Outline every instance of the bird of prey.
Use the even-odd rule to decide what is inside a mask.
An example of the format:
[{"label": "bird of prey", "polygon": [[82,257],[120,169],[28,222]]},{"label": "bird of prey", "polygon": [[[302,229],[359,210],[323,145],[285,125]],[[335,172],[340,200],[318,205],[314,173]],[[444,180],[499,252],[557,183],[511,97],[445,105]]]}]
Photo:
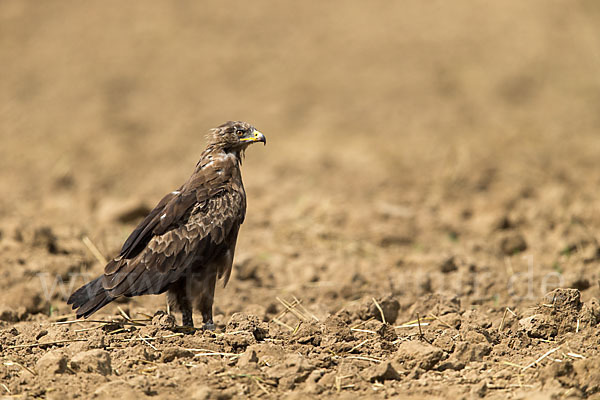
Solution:
[{"label": "bird of prey", "polygon": [[222,278],[225,286],[230,276],[238,232],[245,218],[246,206],[246,196],[242,182],[240,167],[246,149],[251,143],[266,142],[266,137],[247,122],[231,121],[211,130],[208,136],[208,144],[189,179],[179,188],[167,194],[134,230],[126,240],[118,256],[110,261],[105,267],[104,274],[75,291],[68,300],[79,317],[87,317],[117,298],[167,292],[167,297],[170,307],[181,312],[183,326],[193,327],[192,302],[196,304],[203,317],[204,328],[213,330],[212,309],[216,280]]}]

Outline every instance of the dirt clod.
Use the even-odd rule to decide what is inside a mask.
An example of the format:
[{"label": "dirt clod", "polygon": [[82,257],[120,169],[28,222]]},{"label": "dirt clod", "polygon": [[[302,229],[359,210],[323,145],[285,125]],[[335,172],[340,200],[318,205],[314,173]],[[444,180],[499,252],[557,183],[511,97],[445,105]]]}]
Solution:
[{"label": "dirt clod", "polygon": [[161,329],[173,329],[176,325],[176,320],[174,314],[168,314],[163,311],[157,311],[152,319],[152,325],[160,328]]},{"label": "dirt clod", "polygon": [[11,308],[7,307],[4,307],[0,308],[0,321],[11,322],[17,322],[19,319],[19,313],[15,310]]},{"label": "dirt clod", "polygon": [[458,267],[455,261],[455,257],[448,257],[441,263],[440,267],[440,271],[445,274],[459,270],[458,269]]},{"label": "dirt clod", "polygon": [[126,400],[131,400],[136,399],[141,397],[141,393],[134,390],[126,381],[122,380],[117,380],[109,382],[100,385],[94,392],[94,398],[108,400],[112,400],[116,398]]},{"label": "dirt clod", "polygon": [[258,362],[258,358],[255,350],[248,348],[238,359],[238,360],[237,364],[239,368],[245,368],[257,363]]},{"label": "dirt clod", "polygon": [[366,379],[371,382],[381,382],[389,380],[397,380],[401,379],[401,376],[395,369],[389,361],[386,361],[379,364],[370,367],[366,369],[362,372],[362,376]]},{"label": "dirt clod", "polygon": [[525,239],[520,233],[513,232],[506,235],[501,239],[500,244],[500,249],[504,255],[511,255],[527,250],[527,243]]},{"label": "dirt clod", "polygon": [[39,375],[50,375],[68,373],[68,359],[62,350],[54,350],[48,352],[41,357],[36,363],[35,367],[36,371]]},{"label": "dirt clod", "polygon": [[402,365],[406,369],[420,368],[424,370],[430,370],[443,358],[444,352],[439,348],[427,343],[416,340],[402,342],[395,353],[396,361]]},{"label": "dirt clod", "polygon": [[[371,299],[371,303],[368,304],[368,308],[365,315],[364,314],[363,319],[374,318],[380,321],[383,321],[382,318],[385,318],[385,322],[392,324],[396,321],[399,309],[400,309],[400,303],[392,295],[388,295],[379,299],[375,299],[379,307]],[[381,316],[383,311],[383,317]]]},{"label": "dirt clod", "polygon": [[51,227],[45,226],[44,227],[40,227],[35,230],[33,236],[33,245],[39,247],[46,249],[49,253],[53,254],[57,254],[57,238],[53,231]]},{"label": "dirt clod", "polygon": [[71,369],[77,372],[79,371],[89,373],[98,373],[102,375],[110,375],[112,372],[110,352],[100,349],[93,349],[76,354],[71,360],[70,365]]},{"label": "dirt clod", "polygon": [[259,341],[267,337],[269,332],[268,325],[260,320],[259,318],[253,315],[249,315],[242,313],[234,313],[229,320],[226,326],[226,333],[233,335],[242,332],[248,332],[255,340]]},{"label": "dirt clod", "polygon": [[534,338],[538,338],[549,339],[553,337],[558,333],[558,329],[553,319],[549,316],[542,314],[536,314],[519,320],[519,323],[522,328],[530,337]]},{"label": "dirt clod", "polygon": [[544,296],[544,302],[535,309],[534,314],[521,319],[519,323],[522,329],[531,337],[536,338],[549,339],[559,334],[576,331],[583,328],[582,321],[587,326],[593,326],[597,324],[597,318],[599,310],[596,299],[592,299],[588,304],[584,304],[581,300],[581,295],[578,289],[556,289]]},{"label": "dirt clod", "polygon": [[457,361],[466,364],[473,361],[480,361],[491,352],[492,346],[486,343],[472,343],[464,341],[460,341],[455,344],[454,352],[450,355],[449,361]]},{"label": "dirt clod", "polygon": [[294,388],[296,384],[304,382],[315,368],[315,366],[305,357],[299,354],[292,354],[285,357],[282,364],[274,365],[267,370],[267,376],[272,379],[278,382],[279,385],[287,390]]},{"label": "dirt clod", "polygon": [[162,351],[162,362],[170,362],[176,359],[181,358],[190,358],[194,356],[194,354],[192,351],[179,347],[168,347]]}]

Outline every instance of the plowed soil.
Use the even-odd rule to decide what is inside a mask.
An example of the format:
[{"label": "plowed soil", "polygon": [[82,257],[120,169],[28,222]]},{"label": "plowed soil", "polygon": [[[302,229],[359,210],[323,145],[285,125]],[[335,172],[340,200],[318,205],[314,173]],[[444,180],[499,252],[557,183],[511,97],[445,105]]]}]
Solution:
[{"label": "plowed soil", "polygon": [[[592,1],[412,2],[208,2],[36,2],[5,0],[0,3],[0,345],[0,395],[19,398],[185,398],[194,399],[265,398],[593,398],[600,395],[600,263],[598,186],[600,181],[600,3]],[[188,177],[205,145],[205,131],[229,120],[247,120],[267,135],[269,145],[250,147],[242,169],[248,198],[248,215],[240,233],[232,279],[215,297],[215,331],[182,331],[178,314],[167,315],[164,296],[150,296],[115,302],[85,321],[76,321],[65,300],[74,289],[103,271],[103,259],[114,256],[132,229],[164,193],[175,189]]]}]

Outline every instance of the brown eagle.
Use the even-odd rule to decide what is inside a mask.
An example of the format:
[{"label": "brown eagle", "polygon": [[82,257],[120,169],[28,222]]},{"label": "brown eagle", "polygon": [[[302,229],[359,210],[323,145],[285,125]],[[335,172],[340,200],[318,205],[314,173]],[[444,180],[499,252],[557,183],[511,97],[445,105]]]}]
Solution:
[{"label": "brown eagle", "polygon": [[230,276],[238,232],[245,218],[246,198],[240,171],[240,167],[245,150],[251,143],[262,142],[266,144],[266,137],[246,122],[230,121],[210,131],[208,144],[189,179],[182,186],[166,195],[135,229],[124,243],[119,255],[106,265],[104,274],[75,291],[67,301],[77,310],[77,317],[87,317],[120,296],[128,297],[166,292],[170,308],[181,310],[183,326],[193,327],[192,304],[194,300],[202,315],[205,329],[214,329],[212,310],[216,278],[223,278],[225,286]]}]

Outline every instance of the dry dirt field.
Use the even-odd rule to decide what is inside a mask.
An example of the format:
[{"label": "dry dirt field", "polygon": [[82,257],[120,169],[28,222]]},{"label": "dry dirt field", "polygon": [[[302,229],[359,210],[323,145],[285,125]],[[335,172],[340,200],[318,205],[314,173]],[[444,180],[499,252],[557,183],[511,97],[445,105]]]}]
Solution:
[{"label": "dry dirt field", "polygon": [[[600,398],[600,201],[600,1],[376,1],[286,2],[42,1],[1,0],[0,13],[0,395],[7,398],[104,399],[357,398],[529,399]],[[183,333],[166,313],[165,296],[151,296],[113,303],[87,321],[76,321],[65,300],[71,291],[104,269],[100,259],[113,256],[146,211],[188,177],[205,144],[205,131],[230,119],[247,120],[267,135],[269,145],[250,147],[242,169],[249,203],[230,283],[216,292],[214,332]]]}]

